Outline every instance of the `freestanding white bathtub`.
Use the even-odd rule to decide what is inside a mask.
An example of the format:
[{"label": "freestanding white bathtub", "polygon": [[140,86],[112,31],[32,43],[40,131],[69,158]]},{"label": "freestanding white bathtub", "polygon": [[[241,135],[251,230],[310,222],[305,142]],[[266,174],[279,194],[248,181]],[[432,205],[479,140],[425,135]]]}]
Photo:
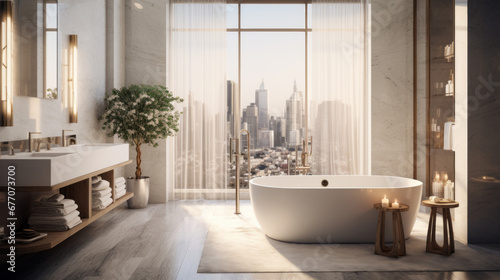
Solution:
[{"label": "freestanding white bathtub", "polygon": [[[272,176],[256,178],[250,181],[250,192],[252,205],[257,219],[264,233],[271,238],[282,241],[298,243],[371,243],[375,241],[378,211],[373,208],[373,204],[380,202],[385,194],[392,204],[396,198],[399,203],[409,204],[409,212],[403,212],[402,216],[405,238],[409,237],[415,223],[421,199],[422,189],[422,182],[416,180],[398,177],[382,176],[313,175],[311,176]],[[386,219],[386,231],[387,241],[392,240],[392,219],[388,212]]]}]

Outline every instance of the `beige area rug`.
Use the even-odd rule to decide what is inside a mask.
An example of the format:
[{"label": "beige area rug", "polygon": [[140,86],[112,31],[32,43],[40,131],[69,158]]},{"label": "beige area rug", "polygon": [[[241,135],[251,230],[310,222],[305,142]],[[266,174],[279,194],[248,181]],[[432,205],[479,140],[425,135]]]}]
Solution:
[{"label": "beige area rug", "polygon": [[442,256],[425,252],[425,246],[427,230],[427,223],[418,219],[410,238],[406,240],[407,255],[395,259],[374,254],[374,244],[296,244],[277,241],[266,236],[261,230],[255,218],[246,218],[242,216],[233,217],[214,218],[211,223],[198,269],[198,273],[241,273],[264,272],[337,272],[370,271],[457,271],[500,270],[500,250],[494,250],[472,245],[467,246],[459,242],[455,242],[455,253],[450,256]]}]

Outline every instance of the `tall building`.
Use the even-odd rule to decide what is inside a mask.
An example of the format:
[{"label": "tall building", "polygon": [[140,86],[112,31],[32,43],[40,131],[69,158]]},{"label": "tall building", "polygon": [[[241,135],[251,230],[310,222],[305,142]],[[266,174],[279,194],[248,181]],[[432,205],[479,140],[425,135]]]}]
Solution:
[{"label": "tall building", "polygon": [[274,144],[272,145],[275,147],[281,147],[286,141],[286,122],[285,118],[281,117],[279,117],[271,116],[269,122],[269,130],[273,131]]},{"label": "tall building", "polygon": [[[246,134],[242,134],[240,138],[241,142],[241,148],[242,152],[248,145],[247,144],[247,138]],[[243,122],[241,126],[242,131],[243,129],[248,130],[248,123],[244,122]],[[246,111],[246,109],[243,110]],[[251,136],[253,137],[252,134]]]},{"label": "tall building", "polygon": [[246,107],[245,113],[245,117],[243,120],[244,124],[246,121],[247,125],[247,128],[250,133],[251,137],[251,148],[253,148],[257,147],[258,129],[259,118],[257,105],[254,103],[252,103]]},{"label": "tall building", "polygon": [[276,125],[274,140],[275,138],[275,147],[279,147],[283,146],[287,142],[286,131],[286,118],[282,117],[278,117],[276,120]]},{"label": "tall building", "polygon": [[300,138],[303,137],[302,132],[305,125],[305,116],[303,96],[302,92],[297,90],[296,82],[294,82],[294,87],[293,92],[289,99],[286,102],[285,116],[286,120],[286,136],[287,142],[289,146],[294,146],[300,143]]},{"label": "tall building", "polygon": [[277,120],[275,116],[270,116],[269,123],[269,130],[274,131],[273,139],[274,138],[273,146],[277,146],[276,140],[277,124]]},{"label": "tall building", "polygon": [[268,130],[269,126],[268,120],[269,120],[268,94],[268,92],[265,88],[263,80],[259,88],[255,92],[255,103],[258,108],[258,114],[259,118],[258,129],[261,130]]},{"label": "tall building", "polygon": [[232,136],[230,137],[235,137],[235,131],[238,133],[241,121],[239,112],[240,108],[240,98],[237,86],[234,81],[228,80],[227,83],[227,113],[228,133]]},{"label": "tall building", "polygon": [[270,130],[259,130],[258,145],[259,143],[258,148],[273,148],[274,146],[274,131]]}]

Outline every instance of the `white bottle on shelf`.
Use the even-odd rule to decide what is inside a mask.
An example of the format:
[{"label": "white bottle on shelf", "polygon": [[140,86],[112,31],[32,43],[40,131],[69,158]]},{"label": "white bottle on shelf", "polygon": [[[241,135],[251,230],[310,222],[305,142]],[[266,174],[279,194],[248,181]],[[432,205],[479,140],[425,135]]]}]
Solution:
[{"label": "white bottle on shelf", "polygon": [[445,187],[444,185],[444,199],[450,199],[450,190],[451,180],[449,180],[446,183]]}]

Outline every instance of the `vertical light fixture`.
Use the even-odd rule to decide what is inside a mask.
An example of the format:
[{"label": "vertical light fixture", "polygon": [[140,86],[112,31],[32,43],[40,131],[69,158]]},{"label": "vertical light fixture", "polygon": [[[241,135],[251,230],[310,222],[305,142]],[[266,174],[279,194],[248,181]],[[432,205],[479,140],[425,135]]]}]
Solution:
[{"label": "vertical light fixture", "polygon": [[78,78],[77,73],[78,63],[77,65],[78,57],[78,39],[77,35],[71,34],[69,40],[70,38],[69,47],[69,54],[68,85],[70,117],[70,123],[78,123],[78,113],[77,102],[78,98],[77,91],[78,87],[77,86],[77,80]]},{"label": "vertical light fixture", "polygon": [[8,1],[2,1],[0,4],[0,18],[1,22],[0,37],[1,43],[0,71],[1,81],[0,88],[1,96],[0,119],[0,126],[13,126],[13,79],[12,81],[13,67],[12,50],[13,44],[12,11],[12,2]]}]

